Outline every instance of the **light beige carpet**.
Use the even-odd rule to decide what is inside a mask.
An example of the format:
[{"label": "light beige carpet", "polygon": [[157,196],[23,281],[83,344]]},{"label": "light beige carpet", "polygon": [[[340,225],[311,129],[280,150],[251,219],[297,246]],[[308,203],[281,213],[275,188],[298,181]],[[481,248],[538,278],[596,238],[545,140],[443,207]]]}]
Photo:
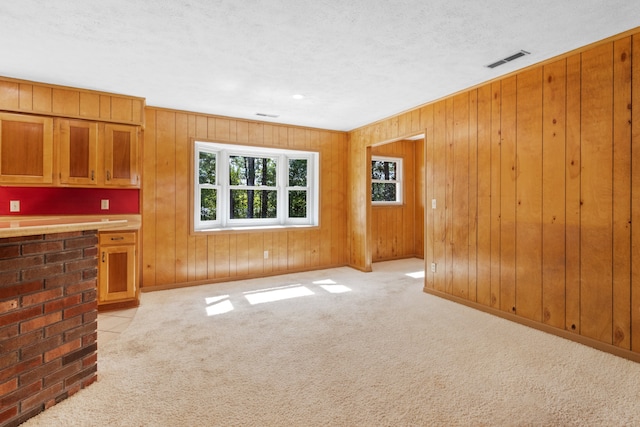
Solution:
[{"label": "light beige carpet", "polygon": [[374,264],[374,274],[344,268],[142,294],[142,303],[129,328],[119,338],[99,348],[99,381],[27,422],[26,426],[426,426],[434,425],[551,426],[640,425],[640,365],[560,338],[422,293],[422,279],[405,275],[423,269],[423,261],[414,259]]}]

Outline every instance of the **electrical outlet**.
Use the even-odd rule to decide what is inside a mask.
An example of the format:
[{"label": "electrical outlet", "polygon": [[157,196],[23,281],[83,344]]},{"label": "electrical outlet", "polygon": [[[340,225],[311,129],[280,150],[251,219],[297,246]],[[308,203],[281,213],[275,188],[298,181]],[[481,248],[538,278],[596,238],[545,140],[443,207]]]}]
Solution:
[{"label": "electrical outlet", "polygon": [[264,259],[268,259],[269,257],[269,252],[270,251],[266,250],[264,252]]},{"label": "electrical outlet", "polygon": [[20,212],[20,201],[18,200],[11,200],[10,203],[10,212]]},{"label": "electrical outlet", "polygon": [[437,264],[435,263],[431,263],[431,272],[435,273],[437,269]]},{"label": "electrical outlet", "polygon": [[436,209],[436,205],[437,205],[436,199],[432,199],[431,203],[432,207],[432,209]]},{"label": "electrical outlet", "polygon": [[101,209],[104,210],[109,210],[109,200],[107,199],[102,199],[101,202]]}]

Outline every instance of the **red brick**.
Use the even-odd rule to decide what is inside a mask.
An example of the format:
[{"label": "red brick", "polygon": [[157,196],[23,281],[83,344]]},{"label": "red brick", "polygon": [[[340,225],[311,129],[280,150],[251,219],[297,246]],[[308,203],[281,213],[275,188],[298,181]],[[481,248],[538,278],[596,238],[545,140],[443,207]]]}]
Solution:
[{"label": "red brick", "polygon": [[73,375],[82,370],[82,365],[81,361],[77,361],[76,363],[72,363],[62,367],[62,368],[54,372],[50,372],[44,378],[44,387],[49,387],[56,383],[61,383],[67,378]]},{"label": "red brick", "polygon": [[97,268],[97,258],[87,258],[84,259],[72,261],[65,263],[65,271],[69,272],[81,270],[93,269]]},{"label": "red brick", "polygon": [[[82,294],[77,294],[64,298],[62,298],[48,302],[44,304],[44,312],[49,313],[55,311],[60,311],[67,307],[76,305],[82,302]],[[64,288],[55,288],[61,291]]]},{"label": "red brick", "polygon": [[18,378],[14,378],[4,383],[0,383],[0,396],[3,395],[8,394],[12,392],[18,388]]},{"label": "red brick", "polygon": [[0,425],[5,425],[4,423],[9,420],[13,418],[17,415],[18,411],[18,409],[17,405],[12,407],[5,410],[4,409],[0,410]]},{"label": "red brick", "polygon": [[19,389],[12,393],[4,395],[0,395],[0,407],[7,407],[13,405],[30,396],[38,392],[42,389],[42,381],[40,380],[38,381],[23,387],[20,387]]},{"label": "red brick", "polygon": [[20,326],[21,333],[26,333],[34,330],[39,329],[62,320],[62,314],[59,310],[58,312],[51,313],[28,321],[21,323]]},{"label": "red brick", "polygon": [[76,328],[72,330],[69,330],[64,333],[64,341],[70,341],[76,339],[82,338],[89,335],[97,330],[97,321],[92,323],[84,324],[83,326]]},{"label": "red brick", "polygon": [[[3,341],[0,345],[0,353],[19,350],[24,348],[25,346],[29,346],[39,342],[42,340],[42,330],[37,330],[27,334],[22,334],[10,339]],[[20,355],[23,360],[33,356],[33,353],[29,356]]]},{"label": "red brick", "polygon": [[91,380],[90,376],[95,375],[97,369],[97,365],[93,365],[74,375],[69,377],[65,380],[65,387],[69,387],[75,383],[79,381],[84,381]]},{"label": "red brick", "polygon": [[83,256],[86,258],[93,257],[97,257],[98,253],[98,247],[96,246],[92,247],[84,248],[83,253],[84,251]]},{"label": "red brick", "polygon": [[84,314],[83,319],[84,323],[88,323],[93,322],[97,320],[98,313],[97,310],[95,311],[88,312]]},{"label": "red brick", "polygon": [[2,287],[16,283],[20,281],[20,276],[19,271],[9,271],[11,272],[6,272],[0,273],[0,292],[2,288]]},{"label": "red brick", "polygon": [[72,363],[81,359],[88,355],[95,353],[97,350],[97,344],[93,344],[85,347],[78,350],[62,357],[62,364],[64,365]]},{"label": "red brick", "polygon": [[56,288],[47,291],[43,291],[35,294],[27,295],[22,298],[22,306],[25,307],[30,305],[39,304],[58,298],[63,297],[63,290],[60,288]]},{"label": "red brick", "polygon": [[73,231],[69,232],[53,233],[45,235],[45,239],[48,240],[64,240],[72,238],[82,237],[84,232],[80,231]]},{"label": "red brick", "polygon": [[44,402],[50,401],[55,399],[58,395],[62,393],[64,389],[62,382],[59,382],[26,399],[21,402],[21,407],[23,411],[35,407],[43,406]]},{"label": "red brick", "polygon": [[63,340],[61,335],[59,335],[43,340],[39,340],[37,344],[26,347],[22,347],[21,352],[21,357],[24,359],[39,355],[56,348],[62,344]]},{"label": "red brick", "polygon": [[11,353],[2,351],[1,353],[0,351],[0,369],[4,369],[15,364],[19,360],[17,351]]},{"label": "red brick", "polygon": [[20,375],[19,380],[21,384],[29,384],[37,380],[41,380],[47,375],[58,370],[62,368],[62,363],[61,359],[57,359],[53,361],[35,368]]},{"label": "red brick", "polygon": [[97,288],[97,284],[96,280],[87,280],[89,281],[76,282],[78,283],[67,285],[66,289],[67,296],[75,293],[80,293],[88,290],[92,290]]},{"label": "red brick", "polygon": [[45,253],[50,252],[59,252],[63,250],[63,241],[43,241],[45,242],[28,243],[22,245],[22,251],[23,255],[28,255]]},{"label": "red brick", "polygon": [[96,331],[88,335],[85,335],[82,339],[83,343],[83,346],[86,346],[91,344],[97,342],[97,329]]},{"label": "red brick", "polygon": [[23,309],[16,311],[0,316],[0,324],[7,325],[27,320],[42,315],[42,306],[35,306],[29,308]]},{"label": "red brick", "polygon": [[[5,287],[0,287],[0,300],[8,299],[10,298],[35,292],[43,289],[43,281],[41,280],[26,283],[22,283],[9,286]],[[16,273],[17,278],[18,273]]]},{"label": "red brick", "polygon": [[73,318],[62,321],[45,328],[45,337],[48,338],[57,335],[63,334],[66,330],[74,328],[83,324],[81,315]]},{"label": "red brick", "polygon": [[[87,387],[97,381],[97,374],[96,376],[95,374],[90,377],[84,380],[82,384],[83,389],[84,388]],[[95,371],[94,372],[98,369],[97,368],[93,370]]]},{"label": "red brick", "polygon": [[17,257],[20,256],[20,246],[18,245],[10,245],[6,246],[0,246],[0,259],[4,259]]},{"label": "red brick", "polygon": [[4,238],[3,241],[4,244],[8,244],[19,243],[43,240],[44,236],[40,234],[36,234],[38,235],[24,236],[12,237]]},{"label": "red brick", "polygon": [[66,343],[58,347],[51,350],[45,352],[44,359],[45,363],[63,356],[81,347],[81,340],[78,339],[71,342]]},{"label": "red brick", "polygon": [[83,259],[83,252],[80,248],[76,250],[62,252],[50,253],[45,255],[45,263],[51,263],[64,262],[77,259]]},{"label": "red brick", "polygon": [[45,283],[45,288],[49,289],[50,288],[65,286],[71,283],[76,283],[82,280],[82,272],[74,272],[58,276],[46,278]]},{"label": "red brick", "polygon": [[61,264],[51,264],[36,268],[26,269],[22,271],[22,276],[23,280],[43,279],[54,276],[59,275],[64,272],[63,265]]},{"label": "red brick", "polygon": [[95,289],[93,290],[84,292],[82,295],[83,297],[83,301],[86,302],[91,302],[97,300],[97,289]]},{"label": "red brick", "polygon": [[18,376],[24,372],[37,367],[41,365],[42,361],[42,356],[38,356],[33,358],[11,366],[4,370],[0,371],[0,381],[3,381],[14,376]]},{"label": "red brick", "polygon": [[12,299],[4,301],[0,301],[0,313],[7,313],[10,311],[18,309],[19,303],[17,297],[16,299]]},{"label": "red brick", "polygon": [[79,238],[69,239],[65,241],[65,249],[69,249],[82,248],[96,246],[98,242],[97,235],[90,235],[84,236]]},{"label": "red brick", "polygon": [[14,323],[14,324],[4,327],[0,329],[0,340],[4,340],[10,338],[12,338],[18,335],[18,324]]},{"label": "red brick", "polygon": [[86,367],[97,363],[97,359],[98,357],[97,352],[91,355],[82,360],[83,367]]},{"label": "red brick", "polygon": [[64,317],[65,319],[77,316],[86,312],[93,310],[97,310],[97,300],[92,302],[84,303],[65,310],[64,311]]},{"label": "red brick", "polygon": [[42,265],[44,264],[44,257],[41,255],[36,255],[38,256],[23,257],[4,260],[0,260],[0,271],[22,270],[26,268],[29,268]]},{"label": "red brick", "polygon": [[98,275],[98,269],[96,268],[92,269],[84,270],[83,273],[83,280],[96,279]]}]

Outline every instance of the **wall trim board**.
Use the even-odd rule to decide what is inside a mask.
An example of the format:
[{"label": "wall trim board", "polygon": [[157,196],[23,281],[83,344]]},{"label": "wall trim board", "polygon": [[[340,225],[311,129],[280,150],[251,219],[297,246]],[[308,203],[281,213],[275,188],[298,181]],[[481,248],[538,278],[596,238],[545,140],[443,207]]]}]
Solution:
[{"label": "wall trim board", "polygon": [[534,321],[500,310],[442,292],[432,289],[424,287],[423,292],[437,297],[463,305],[522,325],[528,327],[566,339],[625,359],[640,363],[640,354],[623,348],[608,344],[565,330]]}]

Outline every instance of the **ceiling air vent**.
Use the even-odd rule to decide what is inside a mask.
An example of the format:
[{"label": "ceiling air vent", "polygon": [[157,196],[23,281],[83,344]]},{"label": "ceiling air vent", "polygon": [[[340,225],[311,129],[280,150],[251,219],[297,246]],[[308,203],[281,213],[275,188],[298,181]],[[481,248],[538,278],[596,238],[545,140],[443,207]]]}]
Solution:
[{"label": "ceiling air vent", "polygon": [[257,116],[273,118],[276,118],[280,116],[276,114],[259,113],[256,113]]},{"label": "ceiling air vent", "polygon": [[531,53],[523,50],[520,50],[520,51],[514,54],[502,59],[492,63],[486,66],[488,68],[492,68],[492,69],[526,55],[530,54]]}]

